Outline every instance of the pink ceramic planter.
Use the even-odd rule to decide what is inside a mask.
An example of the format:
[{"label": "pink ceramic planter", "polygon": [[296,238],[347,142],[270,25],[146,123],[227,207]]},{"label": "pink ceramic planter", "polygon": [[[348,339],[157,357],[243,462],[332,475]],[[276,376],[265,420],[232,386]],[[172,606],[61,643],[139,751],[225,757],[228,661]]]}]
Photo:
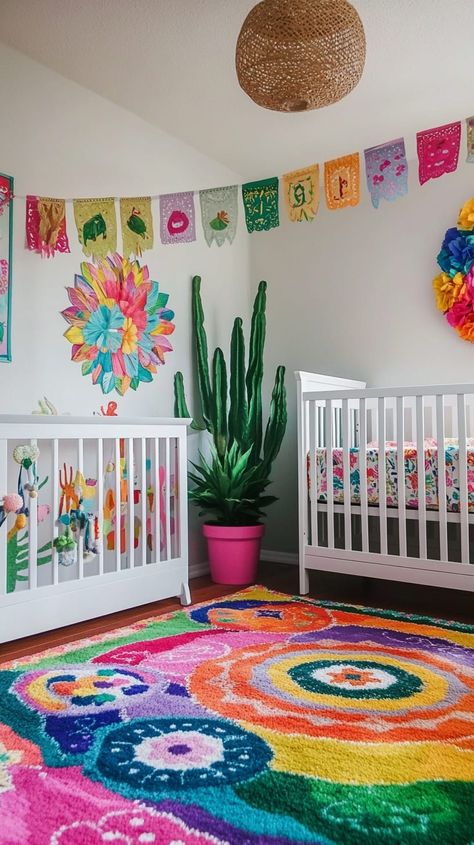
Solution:
[{"label": "pink ceramic planter", "polygon": [[254,583],[256,578],[260,552],[261,540],[265,531],[265,525],[243,526],[227,526],[203,524],[203,534],[207,539],[211,578],[216,583],[231,585],[244,585]]}]

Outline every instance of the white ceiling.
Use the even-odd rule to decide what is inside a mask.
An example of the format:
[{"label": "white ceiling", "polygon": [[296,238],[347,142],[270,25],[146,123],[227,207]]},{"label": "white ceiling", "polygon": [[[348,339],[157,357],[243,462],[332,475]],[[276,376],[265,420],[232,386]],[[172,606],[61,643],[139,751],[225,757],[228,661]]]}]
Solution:
[{"label": "white ceiling", "polygon": [[[186,141],[246,177],[264,177],[405,135],[411,142],[415,131],[474,114],[474,0],[353,0],[366,27],[367,63],[361,83],[346,99],[325,109],[300,114],[281,114],[259,108],[239,89],[234,66],[235,43],[241,25],[254,0],[59,0],[0,0],[0,39],[61,74],[98,93]],[[44,102],[46,115],[49,97],[45,91]]]}]

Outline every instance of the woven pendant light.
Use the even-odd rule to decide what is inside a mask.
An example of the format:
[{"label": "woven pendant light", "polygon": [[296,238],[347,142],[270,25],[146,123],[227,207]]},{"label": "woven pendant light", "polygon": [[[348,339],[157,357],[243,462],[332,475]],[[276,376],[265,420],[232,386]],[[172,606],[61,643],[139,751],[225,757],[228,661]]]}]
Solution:
[{"label": "woven pendant light", "polygon": [[252,100],[259,105],[272,110],[292,112],[321,108],[342,99],[358,84],[364,68],[366,49],[364,28],[357,12],[348,0],[263,0],[252,9],[245,20],[238,38],[236,50],[236,67],[239,84]]}]

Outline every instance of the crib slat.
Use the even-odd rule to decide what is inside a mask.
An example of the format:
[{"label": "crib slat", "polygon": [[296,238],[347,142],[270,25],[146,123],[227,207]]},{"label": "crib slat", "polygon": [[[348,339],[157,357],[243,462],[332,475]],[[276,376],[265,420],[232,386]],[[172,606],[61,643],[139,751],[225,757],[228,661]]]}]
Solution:
[{"label": "crib slat", "polygon": [[442,561],[449,561],[448,545],[447,522],[446,476],[446,466],[445,459],[446,455],[445,444],[444,405],[444,395],[436,395],[436,428],[437,448],[438,470],[438,506],[439,526],[440,548],[440,557]]},{"label": "crib slat", "polygon": [[115,567],[116,571],[119,571],[121,567],[121,487],[120,448],[120,439],[116,438],[115,441]]},{"label": "crib slat", "polygon": [[358,452],[359,462],[360,490],[361,522],[362,552],[369,552],[368,516],[367,481],[367,417],[366,400],[362,398],[359,404],[359,448]]},{"label": "crib slat", "polygon": [[28,530],[29,565],[29,589],[33,590],[37,588],[37,550],[38,546],[37,505],[38,500],[29,496],[28,509],[29,509]]},{"label": "crib slat", "polygon": [[[58,521],[59,503],[59,442],[57,438],[53,439],[52,461],[52,489],[53,499],[52,504],[53,526],[53,541],[58,537],[59,531]],[[58,553],[53,544],[52,546],[52,557],[53,579],[53,584],[58,584],[59,578]]]},{"label": "crib slat", "polygon": [[328,548],[334,548],[334,494],[333,471],[333,408],[331,399],[327,399],[325,412],[326,422],[326,465],[327,487],[327,528]]},{"label": "crib slat", "polygon": [[134,443],[133,438],[127,438],[127,505],[126,514],[128,542],[128,568],[134,568],[135,564],[134,547],[135,522],[134,518],[135,514],[134,499]]},{"label": "crib slat", "polygon": [[468,478],[466,417],[465,394],[458,394],[457,399],[458,432],[459,452],[459,465],[458,469],[459,477],[460,511],[461,551],[461,563],[470,563],[469,548],[469,525],[468,502]]},{"label": "crib slat", "polygon": [[344,521],[345,549],[348,550],[352,549],[351,501],[350,450],[350,443],[349,418],[348,399],[342,399],[342,419],[341,423],[342,433],[343,465],[343,484],[344,506]]},{"label": "crib slat", "polygon": [[406,514],[405,477],[405,464],[404,443],[405,439],[404,428],[404,397],[396,397],[396,422],[397,444],[397,489],[398,511],[399,547],[399,554],[403,557],[407,556]]},{"label": "crib slat", "polygon": [[146,439],[141,437],[141,526],[141,563],[143,567],[146,563],[147,547],[147,486],[146,463]]},{"label": "crib slat", "polygon": [[309,497],[311,512],[311,546],[318,546],[318,494],[316,476],[316,448],[317,437],[316,426],[316,402],[312,400],[309,404],[309,459],[310,481],[310,497]]},{"label": "crib slat", "polygon": [[[79,529],[78,534],[78,580],[82,580],[84,577],[84,540],[83,531]],[[84,446],[83,439],[79,438],[77,442],[78,460],[78,471],[83,477],[84,467]]]},{"label": "crib slat", "polygon": [[[29,512],[28,523],[28,585],[30,590],[37,589],[37,560],[38,538],[38,526],[37,513],[38,499],[27,494],[27,504]],[[31,445],[37,445],[36,438],[29,441]]]},{"label": "crib slat", "polygon": [[379,505],[380,537],[380,553],[386,555],[388,550],[387,543],[387,516],[386,493],[386,430],[385,407],[385,397],[379,397],[378,402],[377,431],[378,437],[378,482]]},{"label": "crib slat", "polygon": [[155,562],[159,562],[161,558],[161,546],[160,525],[161,513],[160,515],[161,505],[161,484],[160,477],[159,438],[155,437],[154,440],[154,475],[155,479],[154,490],[154,542],[153,547],[155,554]]},{"label": "crib slat", "polygon": [[99,524],[98,558],[99,568],[99,575],[103,575],[104,565],[104,549],[103,524],[104,502],[104,477],[103,454],[103,439],[98,437],[97,442],[97,513]]},{"label": "crib slat", "polygon": [[165,443],[165,517],[166,539],[166,560],[170,560],[172,556],[171,549],[171,506],[170,461],[170,438],[166,436]]},{"label": "crib slat", "polygon": [[427,559],[426,514],[426,482],[425,459],[424,426],[424,398],[421,394],[416,397],[416,436],[417,458],[418,498],[418,519],[419,541],[419,555],[421,559]]},{"label": "crib slat", "polygon": [[301,422],[299,419],[298,423],[301,427],[302,431],[301,435],[302,439],[302,445],[303,454],[299,456],[302,462],[304,454],[304,469],[303,473],[304,477],[304,499],[301,499],[302,505],[302,516],[304,543],[309,544],[308,507],[307,508],[308,492],[306,456],[310,447],[309,440],[309,402],[303,400],[301,412]]},{"label": "crib slat", "polygon": [[180,432],[178,443],[177,494],[177,512],[175,517],[176,527],[176,536],[179,537],[179,546],[178,553],[181,558],[183,555],[183,551],[187,548],[188,540],[188,511],[186,499],[184,502],[180,491],[186,490],[187,480],[187,437],[186,432]]},{"label": "crib slat", "polygon": [[[7,519],[0,528],[0,596],[6,593],[7,589],[7,534],[8,530],[7,523]],[[2,491],[7,492],[8,470],[8,441],[5,439],[0,439],[0,487]]]}]

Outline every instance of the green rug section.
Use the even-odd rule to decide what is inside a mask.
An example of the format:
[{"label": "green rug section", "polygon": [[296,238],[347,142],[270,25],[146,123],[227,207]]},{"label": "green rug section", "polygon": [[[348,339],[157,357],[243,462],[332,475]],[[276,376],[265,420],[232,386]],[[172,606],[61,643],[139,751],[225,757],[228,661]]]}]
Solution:
[{"label": "green rug section", "polygon": [[235,788],[236,793],[248,804],[260,809],[272,807],[273,812],[298,819],[304,818],[306,827],[343,845],[405,845],[472,845],[474,841],[474,784],[462,782],[422,782],[405,786],[354,786],[330,783],[282,773],[272,772]]}]

